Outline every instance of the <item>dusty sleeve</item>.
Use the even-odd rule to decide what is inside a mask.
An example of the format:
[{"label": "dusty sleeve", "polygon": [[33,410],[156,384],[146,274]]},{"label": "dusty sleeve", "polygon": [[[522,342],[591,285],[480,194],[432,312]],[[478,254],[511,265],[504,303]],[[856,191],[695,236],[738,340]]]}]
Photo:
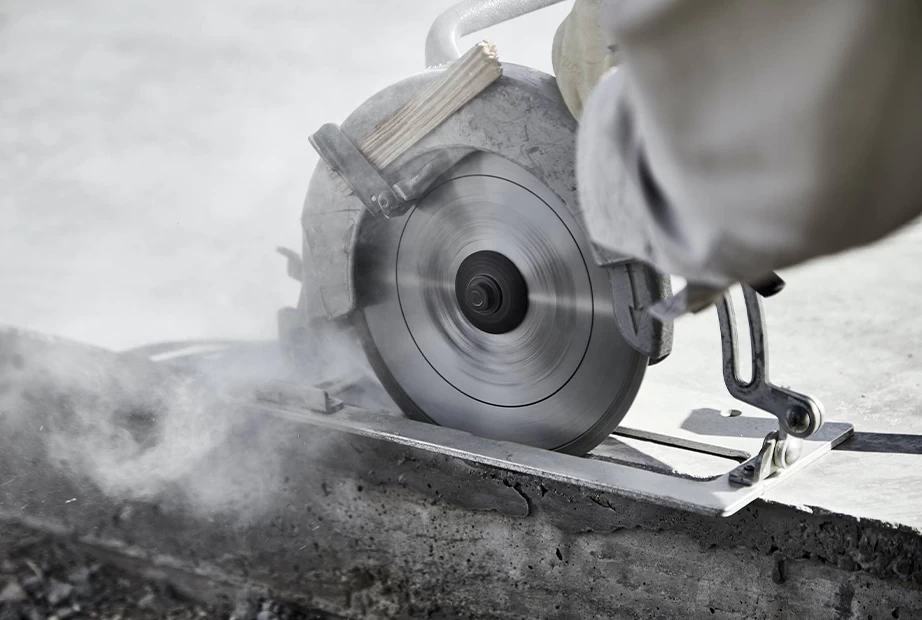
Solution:
[{"label": "dusty sleeve", "polygon": [[877,240],[922,213],[922,3],[912,0],[867,1],[863,0],[652,0],[644,2],[608,0],[598,5],[604,38],[618,42],[622,65],[605,73],[583,106],[578,141],[578,176],[581,204],[589,233],[602,256],[629,255],[646,261],[666,272],[717,286],[757,278],[769,271]]}]

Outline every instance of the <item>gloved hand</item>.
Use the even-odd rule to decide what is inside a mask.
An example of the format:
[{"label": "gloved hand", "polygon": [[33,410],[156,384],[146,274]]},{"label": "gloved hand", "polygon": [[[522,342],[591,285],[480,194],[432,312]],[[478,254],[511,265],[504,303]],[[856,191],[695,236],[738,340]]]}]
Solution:
[{"label": "gloved hand", "polygon": [[[578,0],[554,39],[554,65],[565,101],[580,121],[577,162],[580,209],[600,265],[634,257],[700,287],[721,290],[737,282],[755,282],[776,270],[878,240],[922,213],[922,176],[917,172],[922,150],[922,10],[919,1],[861,2],[780,0],[765,2],[666,0]],[[605,49],[616,40],[622,57],[618,68],[604,71],[618,61]]]},{"label": "gloved hand", "polygon": [[613,41],[608,40],[600,24],[600,0],[576,0],[572,11],[559,26],[554,37],[552,52],[552,62],[559,88],[564,100],[574,117],[579,118],[582,112],[583,104],[602,74],[618,63],[618,53],[613,48]]}]

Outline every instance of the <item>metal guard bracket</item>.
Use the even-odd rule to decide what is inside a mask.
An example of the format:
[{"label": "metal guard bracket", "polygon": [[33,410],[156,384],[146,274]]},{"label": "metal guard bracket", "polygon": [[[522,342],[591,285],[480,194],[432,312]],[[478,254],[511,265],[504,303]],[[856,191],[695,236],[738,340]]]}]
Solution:
[{"label": "metal guard bracket", "polygon": [[319,155],[332,171],[338,174],[371,214],[375,216],[382,214],[386,217],[391,217],[405,213],[410,205],[399,196],[364,155],[340,129],[336,124],[326,123],[308,139]]},{"label": "metal guard bracket", "polygon": [[780,429],[784,434],[797,438],[806,438],[818,431],[823,423],[823,410],[819,402],[804,394],[772,384],[768,377],[768,361],[767,338],[760,294],[751,286],[743,284],[742,289],[745,301],[750,337],[752,378],[747,381],[742,380],[739,373],[737,333],[732,302],[729,294],[725,294],[717,305],[717,309],[721,335],[724,379],[727,389],[734,398],[772,414],[778,418]]}]

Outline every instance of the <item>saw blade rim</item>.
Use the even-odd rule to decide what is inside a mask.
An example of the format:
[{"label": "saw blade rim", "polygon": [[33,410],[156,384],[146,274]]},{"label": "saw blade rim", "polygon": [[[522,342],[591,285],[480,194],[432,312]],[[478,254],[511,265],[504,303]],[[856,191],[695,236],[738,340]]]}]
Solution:
[{"label": "saw blade rim", "polygon": [[[428,415],[402,389],[374,344],[366,321],[362,312],[355,312],[351,317],[349,322],[357,335],[370,366],[387,394],[394,402],[410,419],[438,426],[445,426]],[[594,425],[577,437],[556,447],[543,447],[549,450],[579,456],[587,454],[611,435],[627,414],[626,410],[618,416],[600,416]],[[644,377],[648,363],[639,363],[637,371],[631,374],[630,384],[626,387],[632,394],[630,401],[634,400]],[[510,439],[502,439],[516,443],[520,443]]]},{"label": "saw blade rim", "polygon": [[[362,300],[353,320],[369,361],[391,398],[412,418],[436,424],[442,424],[492,438],[519,442],[559,451],[581,454],[598,445],[617,425],[626,414],[638,391],[647,365],[647,359],[629,347],[616,328],[613,312],[604,311],[604,339],[589,340],[597,357],[602,344],[612,345],[620,362],[606,361],[602,366],[618,370],[605,378],[596,371],[595,382],[611,386],[603,389],[586,380],[590,374],[584,369],[580,385],[571,386],[569,396],[560,394],[562,388],[548,398],[548,408],[536,411],[543,415],[538,424],[545,436],[539,438],[519,430],[515,416],[507,425],[505,431],[497,436],[492,429],[465,427],[466,419],[455,412],[444,414],[442,405],[433,408],[434,396],[424,394],[422,404],[416,402],[412,384],[408,393],[392,370],[406,378],[406,371],[399,366],[400,353],[386,347],[383,354],[376,341],[375,329],[380,336],[381,323],[373,327],[369,321],[380,320],[374,314],[377,294],[364,294],[375,287],[374,278],[363,280],[362,267],[371,253],[381,265],[389,259],[380,253],[379,240],[372,234],[374,241],[366,248],[364,261],[359,247],[356,251],[356,294]],[[464,176],[480,175],[494,177],[514,183],[525,178],[531,185],[528,190],[539,189],[543,201],[556,200],[557,210],[567,214],[569,231],[576,236],[581,254],[587,255],[589,247],[581,226],[562,201],[532,174],[514,163],[497,155],[478,153],[460,164],[435,185],[440,185]],[[593,263],[590,256],[586,257],[593,285],[601,291],[599,299],[611,307],[611,289],[607,274]],[[572,398],[574,391],[581,389],[606,393],[603,404],[587,401],[589,412],[577,411],[571,415],[570,411],[579,407],[580,400]],[[384,223],[379,220],[372,225],[404,228],[405,222],[396,223],[393,219]],[[519,417],[528,413],[528,407],[510,407]],[[392,272],[396,281],[396,250],[391,247],[391,257],[395,260]],[[466,402],[462,414],[466,415],[471,402]],[[394,290],[385,286],[386,295]],[[426,412],[435,408],[434,416]],[[385,281],[389,274],[383,270]],[[449,383],[445,388],[454,389]]]}]

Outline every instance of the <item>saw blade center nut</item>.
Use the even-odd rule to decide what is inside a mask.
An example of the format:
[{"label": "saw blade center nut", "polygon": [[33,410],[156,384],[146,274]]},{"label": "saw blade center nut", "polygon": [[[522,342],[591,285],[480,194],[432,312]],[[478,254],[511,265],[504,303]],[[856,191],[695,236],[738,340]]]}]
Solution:
[{"label": "saw blade center nut", "polygon": [[455,279],[455,295],[462,314],[475,327],[487,333],[500,334],[510,332],[522,323],[528,311],[528,289],[524,278],[519,270],[511,260],[503,254],[493,251],[478,251],[466,257],[460,264]]},{"label": "saw blade center nut", "polygon": [[471,279],[467,287],[466,294],[467,302],[475,312],[482,314],[493,314],[498,310],[502,302],[502,293],[497,282],[488,275],[478,275]]}]

